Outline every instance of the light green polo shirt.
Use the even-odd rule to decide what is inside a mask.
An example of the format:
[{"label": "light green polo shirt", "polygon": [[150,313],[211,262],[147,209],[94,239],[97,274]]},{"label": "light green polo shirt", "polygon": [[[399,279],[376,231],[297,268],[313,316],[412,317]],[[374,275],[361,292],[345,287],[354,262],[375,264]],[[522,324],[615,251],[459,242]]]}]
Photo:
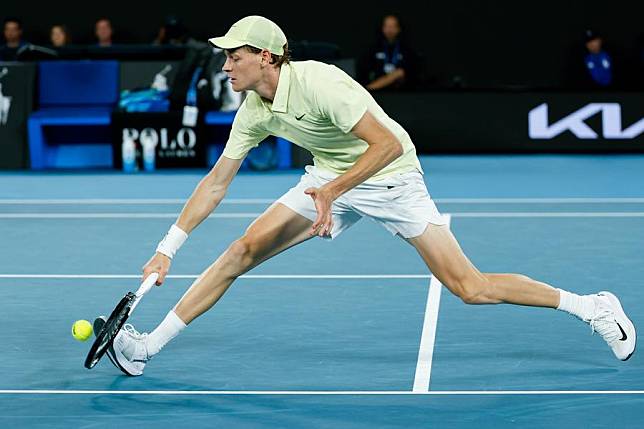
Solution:
[{"label": "light green polo shirt", "polygon": [[404,151],[402,155],[373,176],[370,180],[377,180],[393,174],[416,170],[422,171],[414,146],[408,134],[399,124],[389,117],[373,98],[370,93],[343,71],[334,66],[314,61],[303,61],[282,65],[275,97],[272,103],[263,99],[254,91],[250,91],[237,113],[223,155],[232,159],[241,159],[269,135],[281,137],[311,152],[316,167],[338,174],[344,174],[368,148],[368,143],[349,133],[367,111],[392,132],[402,144]]}]

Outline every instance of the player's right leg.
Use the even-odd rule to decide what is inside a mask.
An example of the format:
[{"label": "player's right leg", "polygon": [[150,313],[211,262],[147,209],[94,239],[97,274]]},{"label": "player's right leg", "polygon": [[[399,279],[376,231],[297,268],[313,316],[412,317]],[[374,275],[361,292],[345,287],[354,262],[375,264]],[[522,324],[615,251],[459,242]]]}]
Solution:
[{"label": "player's right leg", "polygon": [[148,360],[181,331],[186,325],[212,307],[221,297],[234,281],[238,277],[264,261],[281,252],[310,238],[309,231],[313,222],[280,203],[275,203],[250,225],[243,236],[232,243],[224,253],[207,269],[197,278],[175,307],[158,327],[150,334],[140,334],[129,324],[118,334],[108,352],[111,361],[126,374],[134,376],[141,375]]},{"label": "player's right leg", "polygon": [[302,216],[280,203],[276,203],[251,224],[243,236],[231,244],[228,248],[193,284],[175,307],[174,312],[187,324],[206,311],[216,303],[236,278],[262,262],[272,257],[291,247],[311,238],[308,232],[312,224],[310,220]]}]

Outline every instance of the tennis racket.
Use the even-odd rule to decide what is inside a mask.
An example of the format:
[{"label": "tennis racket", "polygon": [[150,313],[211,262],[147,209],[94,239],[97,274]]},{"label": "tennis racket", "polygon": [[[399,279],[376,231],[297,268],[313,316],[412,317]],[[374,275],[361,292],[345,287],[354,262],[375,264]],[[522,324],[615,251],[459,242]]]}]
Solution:
[{"label": "tennis racket", "polygon": [[87,369],[91,369],[99,362],[130,315],[134,310],[142,298],[152,287],[156,282],[159,276],[158,273],[151,273],[143,282],[135,293],[129,292],[121,299],[99,332],[96,333],[96,338],[90,349],[85,361],[84,365]]}]

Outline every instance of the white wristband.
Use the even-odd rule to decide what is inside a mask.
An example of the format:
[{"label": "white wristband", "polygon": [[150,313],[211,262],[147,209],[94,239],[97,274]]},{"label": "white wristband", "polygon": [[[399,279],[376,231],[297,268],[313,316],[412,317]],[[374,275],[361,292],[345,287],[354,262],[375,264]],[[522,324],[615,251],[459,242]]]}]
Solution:
[{"label": "white wristband", "polygon": [[165,236],[158,245],[156,251],[165,255],[172,259],[176,253],[183,244],[189,235],[174,224],[173,224]]}]

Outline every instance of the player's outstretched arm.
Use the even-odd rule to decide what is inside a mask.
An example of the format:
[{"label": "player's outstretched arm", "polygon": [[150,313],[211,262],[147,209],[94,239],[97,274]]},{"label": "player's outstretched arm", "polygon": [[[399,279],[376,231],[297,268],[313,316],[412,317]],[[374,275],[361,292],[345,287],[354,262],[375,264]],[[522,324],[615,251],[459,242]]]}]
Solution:
[{"label": "player's outstretched arm", "polygon": [[157,285],[162,284],[169,270],[173,256],[186,239],[188,234],[214,211],[224,197],[228,187],[241,166],[243,159],[237,160],[221,156],[216,164],[206,176],[201,180],[184,206],[177,220],[157,248],[156,252],[143,268],[143,278],[154,272],[160,273]]},{"label": "player's outstretched arm", "polygon": [[205,219],[208,215],[214,211],[224,197],[230,184],[240,168],[243,159],[236,160],[221,156],[215,165],[211,170],[199,183],[186,203],[175,224],[188,234]]}]

